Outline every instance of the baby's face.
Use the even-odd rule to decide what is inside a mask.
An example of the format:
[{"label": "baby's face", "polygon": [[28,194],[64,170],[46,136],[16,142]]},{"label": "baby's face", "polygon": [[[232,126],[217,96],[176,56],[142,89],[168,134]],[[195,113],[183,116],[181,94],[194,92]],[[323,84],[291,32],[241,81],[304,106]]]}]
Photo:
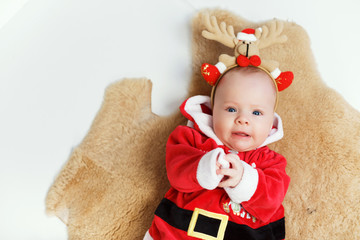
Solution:
[{"label": "baby's face", "polygon": [[241,152],[253,150],[260,146],[265,140],[269,134],[273,124],[274,116],[274,108],[276,100],[276,92],[274,84],[267,74],[263,72],[250,72],[235,70],[230,70],[221,80],[216,90],[213,109],[213,125],[215,133],[225,146],[237,151]]}]

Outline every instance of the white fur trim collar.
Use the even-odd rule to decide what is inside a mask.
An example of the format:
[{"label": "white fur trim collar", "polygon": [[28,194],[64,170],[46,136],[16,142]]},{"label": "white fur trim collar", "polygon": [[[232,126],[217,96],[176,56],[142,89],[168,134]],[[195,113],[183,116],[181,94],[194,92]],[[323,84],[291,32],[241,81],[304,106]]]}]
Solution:
[{"label": "white fur trim collar", "polygon": [[[212,115],[211,115],[204,113],[201,107],[201,104],[203,104],[209,108],[211,109],[210,98],[211,97],[207,96],[198,95],[193,97],[192,97],[187,100],[184,107],[185,112],[189,114],[193,119],[199,128],[202,133],[211,138],[219,145],[223,145],[223,144],[217,137],[214,132],[213,127]],[[190,120],[189,119],[188,126],[189,126],[193,127],[195,123]]]}]

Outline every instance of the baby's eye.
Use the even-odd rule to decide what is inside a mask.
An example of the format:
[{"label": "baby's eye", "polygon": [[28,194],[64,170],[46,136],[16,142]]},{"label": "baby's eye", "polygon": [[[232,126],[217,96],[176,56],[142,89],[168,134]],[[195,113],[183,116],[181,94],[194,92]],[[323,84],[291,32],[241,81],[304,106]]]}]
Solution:
[{"label": "baby's eye", "polygon": [[261,114],[261,112],[259,111],[253,111],[253,115],[260,116]]},{"label": "baby's eye", "polygon": [[236,109],[234,108],[230,107],[226,109],[228,112],[236,112]]}]

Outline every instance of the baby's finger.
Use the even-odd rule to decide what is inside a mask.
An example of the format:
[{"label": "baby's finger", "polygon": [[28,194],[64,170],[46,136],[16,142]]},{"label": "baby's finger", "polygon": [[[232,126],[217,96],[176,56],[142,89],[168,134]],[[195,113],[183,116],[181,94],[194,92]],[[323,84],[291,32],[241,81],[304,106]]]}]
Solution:
[{"label": "baby's finger", "polygon": [[240,169],[242,166],[241,161],[238,156],[234,157],[235,156],[232,156],[227,159],[230,164],[231,164],[232,168],[236,169]]},{"label": "baby's finger", "polygon": [[230,177],[234,177],[236,175],[236,171],[232,169],[228,168],[224,169],[226,168],[222,168],[222,169],[217,170],[217,174],[220,175],[222,175]]},{"label": "baby's finger", "polygon": [[217,170],[217,174],[225,176],[227,178],[225,178],[226,180],[222,182],[219,186],[220,187],[234,187],[239,184],[240,180],[241,182],[242,174],[243,174],[242,170],[239,170],[231,168],[229,169],[221,169]]},{"label": "baby's finger", "polygon": [[218,186],[222,188],[227,187],[234,187],[239,183],[237,182],[238,180],[234,178],[229,178],[225,180],[221,182],[220,182]]}]

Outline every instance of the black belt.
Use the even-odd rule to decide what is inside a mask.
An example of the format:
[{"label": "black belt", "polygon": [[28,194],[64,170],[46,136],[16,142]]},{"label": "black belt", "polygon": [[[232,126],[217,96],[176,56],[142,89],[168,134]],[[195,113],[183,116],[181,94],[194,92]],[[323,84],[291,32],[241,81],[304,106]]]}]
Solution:
[{"label": "black belt", "polygon": [[256,229],[253,229],[246,225],[239,224],[229,221],[227,215],[217,214],[205,211],[200,209],[196,209],[193,211],[180,208],[174,203],[164,197],[155,212],[156,215],[175,228],[188,232],[189,236],[191,236],[206,239],[245,240],[277,240],[285,238],[285,219],[283,218],[267,225]]}]

